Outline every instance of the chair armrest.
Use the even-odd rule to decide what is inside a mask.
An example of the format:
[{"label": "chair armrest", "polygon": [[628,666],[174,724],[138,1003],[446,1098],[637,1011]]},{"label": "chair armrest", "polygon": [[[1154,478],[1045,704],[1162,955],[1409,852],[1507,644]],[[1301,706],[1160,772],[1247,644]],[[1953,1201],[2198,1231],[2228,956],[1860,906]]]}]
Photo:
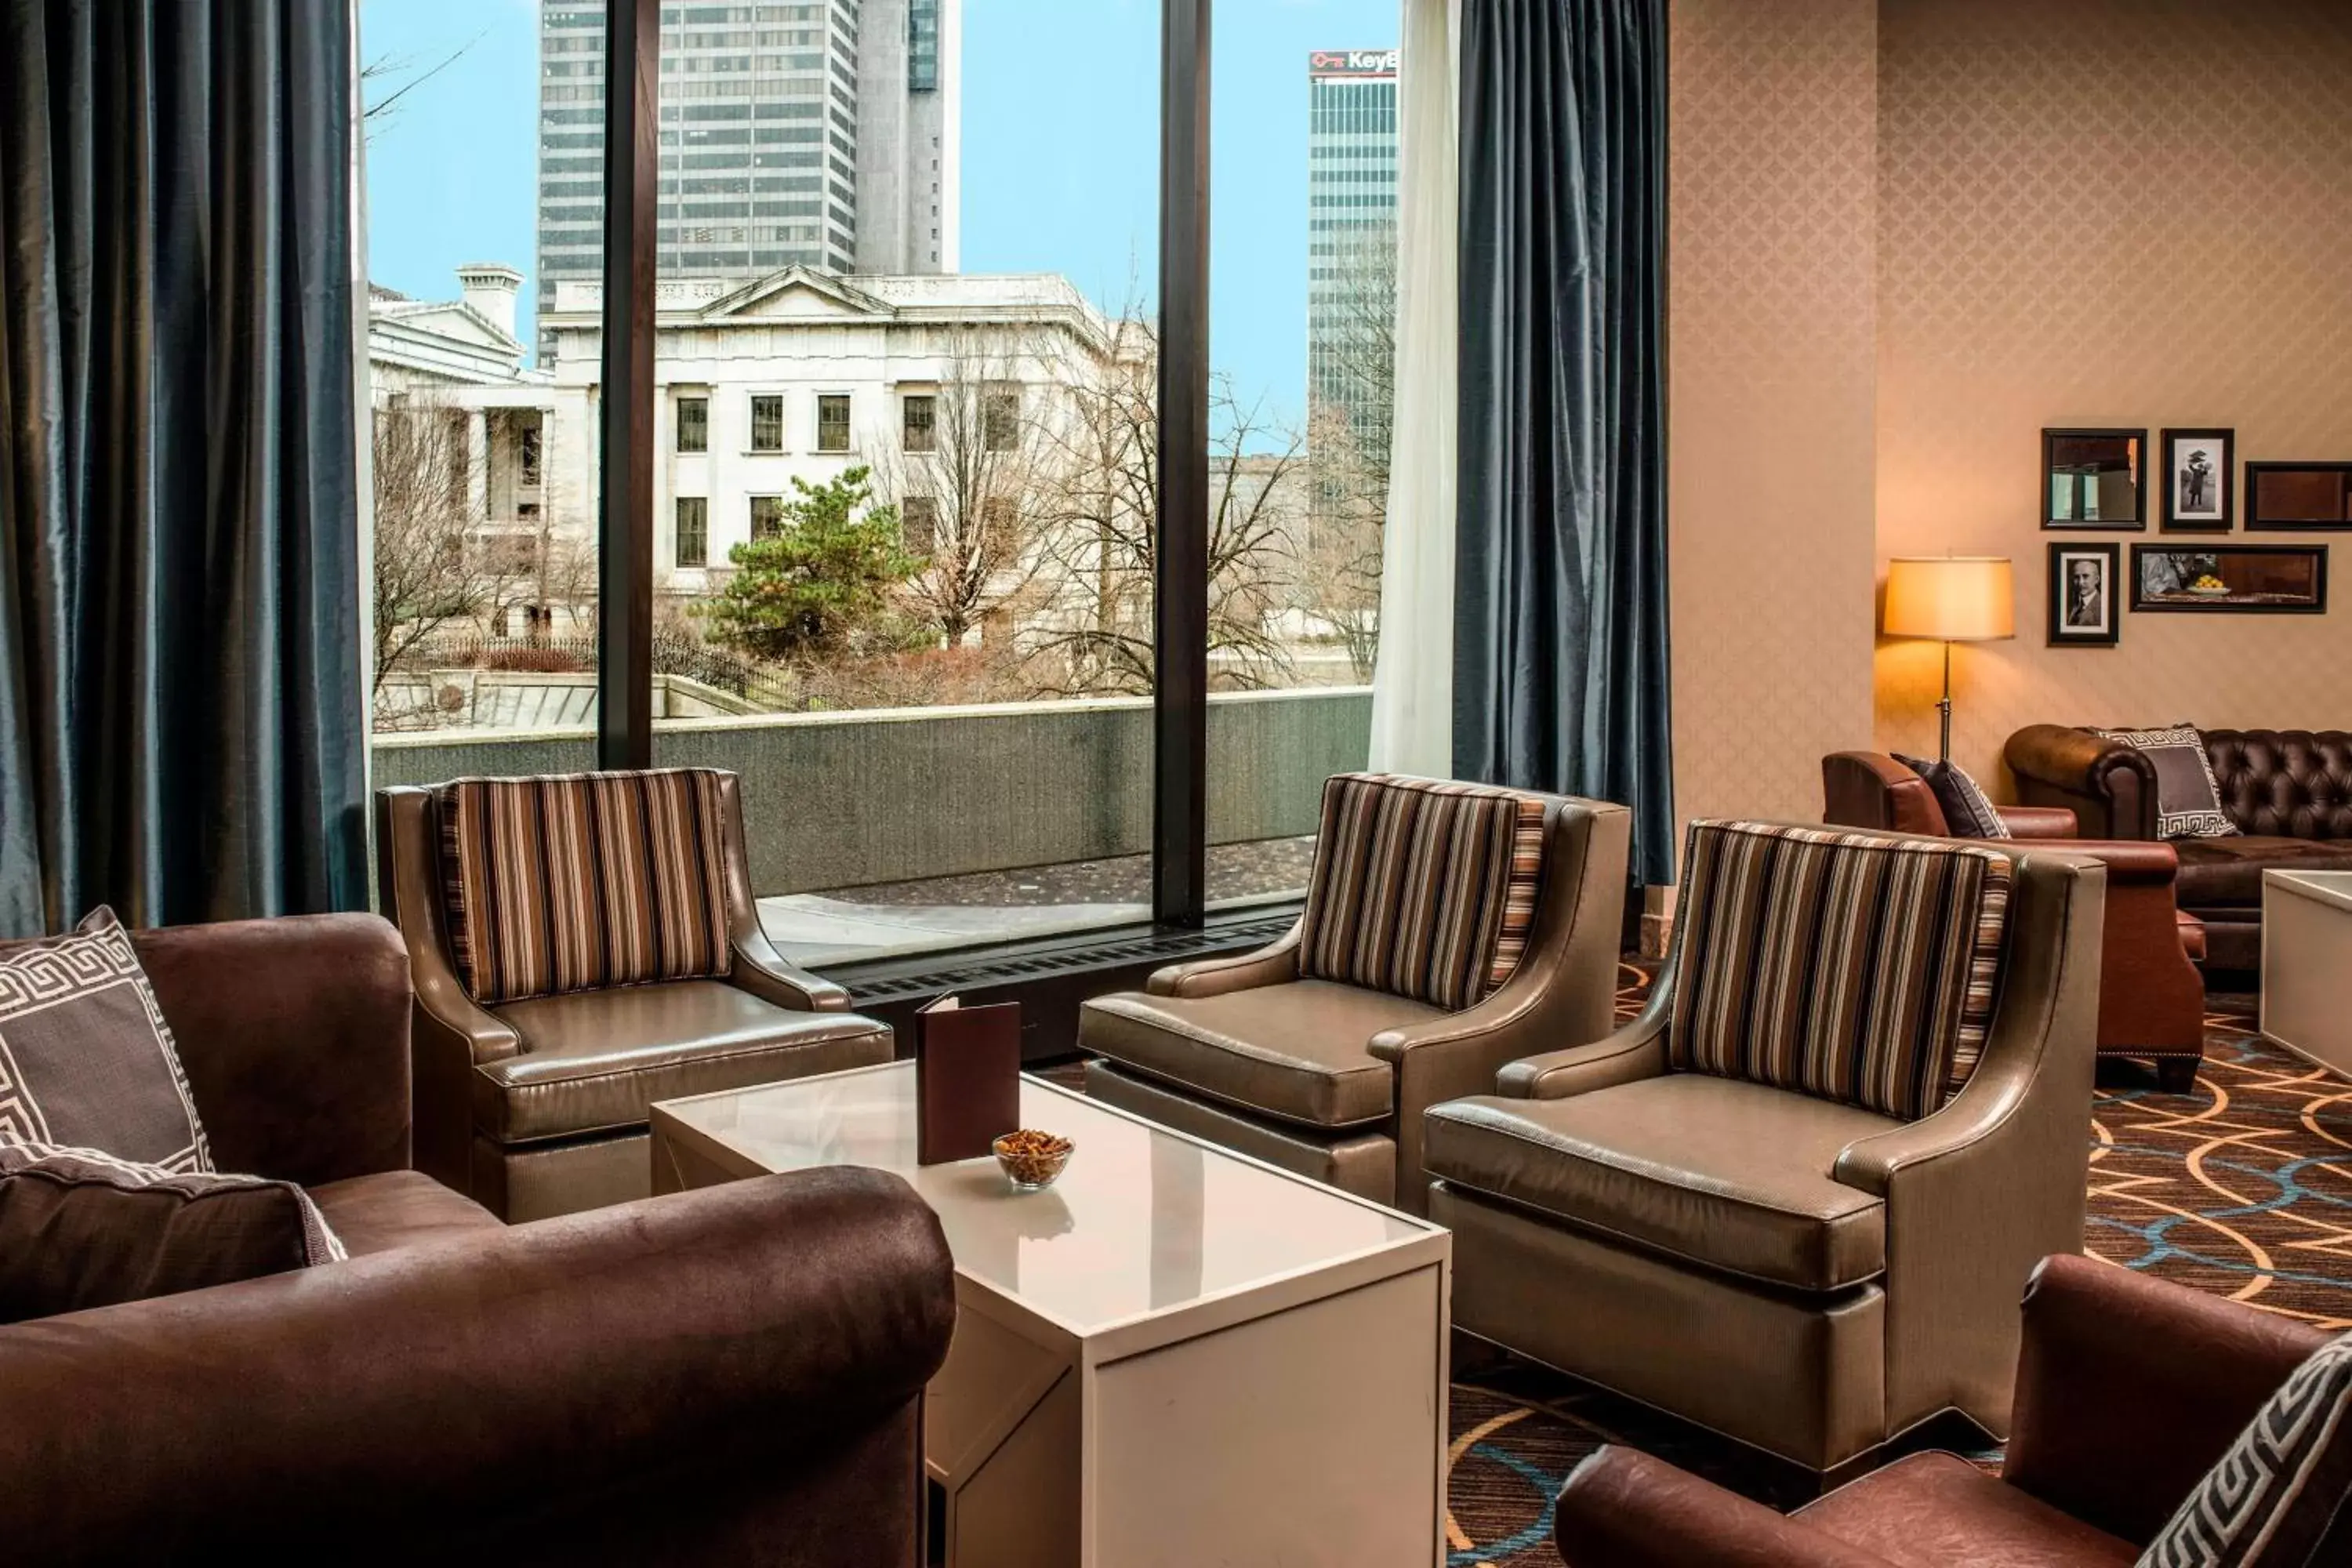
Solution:
[{"label": "chair armrest", "polygon": [[845,988],[802,969],[778,952],[764,932],[755,928],[747,932],[737,932],[731,943],[730,983],[779,1006],[803,1012],[847,1012],[851,1004]]},{"label": "chair armrest", "polygon": [[1505,1065],[1497,1074],[1496,1092],[1506,1097],[1541,1100],[1566,1098],[1662,1075],[1666,1069],[1667,1012],[1655,997],[1639,1018],[1598,1042],[1522,1058]]},{"label": "chair armrest", "polygon": [[1839,752],[1822,757],[1823,823],[1837,826],[1945,836],[1949,831],[1932,788],[1924,778],[1889,754],[1871,752]]},{"label": "chair armrest", "polygon": [[1202,998],[1296,981],[1299,974],[1298,954],[1303,919],[1274,942],[1252,952],[1164,967],[1153,973],[1146,983],[1146,994],[1160,996]]},{"label": "chair armrest", "polygon": [[410,971],[397,931],[371,914],[337,914],[250,920],[138,931],[131,939],[173,1037],[218,1167],[309,1184],[408,1167],[410,1161]]},{"label": "chair armrest", "polygon": [[2168,887],[2177,881],[2179,867],[2178,854],[2171,844],[2159,840],[2066,838],[2044,841],[2036,847],[2087,855],[2106,865],[2109,889],[2126,886]]},{"label": "chair armrest", "polygon": [[2156,840],[2158,799],[2153,766],[2140,752],[2091,731],[2074,727],[2045,724],[2027,727],[2011,735],[2003,752],[2024,804],[2073,808],[2079,823],[2075,831],[2093,837]]},{"label": "chair armrest", "polygon": [[2056,1508],[2137,1544],[2148,1541],[2294,1367],[2328,1340],[2328,1334],[2287,1319],[2078,1256],[2056,1256],[2042,1264],[2026,1292],[2013,1422],[2003,1478]]},{"label": "chair armrest", "polygon": [[1886,1561],[1652,1457],[1615,1446],[1604,1446],[1585,1458],[1572,1472],[1557,1501],[1554,1536],[1559,1557],[1572,1568],[1893,1568]]},{"label": "chair armrest", "polygon": [[2078,818],[2071,807],[2031,805],[1996,805],[1994,809],[2013,837],[2021,840],[2073,839],[2079,831]]},{"label": "chair armrest", "polygon": [[[868,1501],[902,1498],[907,1518],[877,1521],[911,1545],[918,1494],[911,1405],[943,1358],[956,1315],[950,1260],[936,1218],[898,1177],[844,1167],[750,1181],[182,1295],[0,1328],[0,1538],[22,1562],[272,1561],[298,1541],[330,1542],[339,1562],[497,1556],[503,1542],[530,1561],[910,1561],[810,1535],[835,1526],[848,1464],[891,1468]],[[698,1510],[735,1515],[736,1552],[704,1555],[646,1535],[659,1517],[690,1538],[717,1530]],[[807,1513],[799,1551],[784,1551],[787,1505]],[[905,1439],[870,1452],[869,1434],[895,1425]],[[795,1477],[819,1475],[817,1497]]]}]

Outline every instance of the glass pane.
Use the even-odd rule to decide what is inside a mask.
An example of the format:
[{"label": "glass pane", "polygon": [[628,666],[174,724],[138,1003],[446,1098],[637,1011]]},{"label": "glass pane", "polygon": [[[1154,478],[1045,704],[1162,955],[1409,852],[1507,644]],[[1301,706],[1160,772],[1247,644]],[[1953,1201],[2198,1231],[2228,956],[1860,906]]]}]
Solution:
[{"label": "glass pane", "polygon": [[593,762],[596,595],[593,375],[567,385],[553,371],[544,323],[576,279],[593,288],[600,267],[602,9],[584,4],[483,6],[476,0],[362,0],[359,16],[366,135],[365,217],[371,281],[367,350],[373,482],[373,754],[380,784],[580,769]]},{"label": "glass pane", "polygon": [[1323,778],[1365,764],[1388,483],[1396,283],[1398,7],[1393,0],[1327,0],[1310,6],[1222,5],[1216,18],[1213,90],[1213,395],[1209,895],[1213,904],[1295,896],[1306,884]]},{"label": "glass pane", "polygon": [[1074,0],[837,0],[832,3],[665,6],[662,35],[656,659],[656,758],[730,768],[742,775],[752,881],[772,936],[804,963],[975,943],[1149,916],[1155,321],[1145,282],[1156,273],[1158,8]]}]

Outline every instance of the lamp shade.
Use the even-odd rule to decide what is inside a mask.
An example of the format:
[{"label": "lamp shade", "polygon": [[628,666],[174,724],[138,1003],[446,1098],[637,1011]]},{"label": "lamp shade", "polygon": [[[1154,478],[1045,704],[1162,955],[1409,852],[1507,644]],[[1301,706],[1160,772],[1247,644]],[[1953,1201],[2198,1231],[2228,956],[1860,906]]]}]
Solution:
[{"label": "lamp shade", "polygon": [[1889,563],[1882,627],[1885,636],[1960,641],[2003,639],[2013,636],[2014,605],[2011,562],[2004,557],[1896,557]]}]

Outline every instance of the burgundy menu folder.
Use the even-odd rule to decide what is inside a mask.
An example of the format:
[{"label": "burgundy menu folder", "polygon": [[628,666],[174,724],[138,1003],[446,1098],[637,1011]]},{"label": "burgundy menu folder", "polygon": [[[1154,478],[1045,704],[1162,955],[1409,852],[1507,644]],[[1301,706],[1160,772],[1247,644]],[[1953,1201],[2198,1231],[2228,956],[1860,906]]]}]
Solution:
[{"label": "burgundy menu folder", "polygon": [[1016,1002],[966,1008],[950,995],[920,1009],[915,1016],[918,1164],[928,1165],[990,1155],[994,1139],[1018,1128],[1020,1113],[1020,1007]]}]

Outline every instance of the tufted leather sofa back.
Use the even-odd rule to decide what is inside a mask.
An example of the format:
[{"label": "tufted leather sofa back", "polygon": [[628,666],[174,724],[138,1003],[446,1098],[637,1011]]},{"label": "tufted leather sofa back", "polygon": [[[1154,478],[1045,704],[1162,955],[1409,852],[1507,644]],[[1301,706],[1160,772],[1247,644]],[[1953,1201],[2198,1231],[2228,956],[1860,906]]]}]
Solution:
[{"label": "tufted leather sofa back", "polygon": [[2222,807],[2240,829],[2246,834],[2326,840],[2352,838],[2352,732],[2335,731],[2206,730],[2200,732],[2219,785]]}]

